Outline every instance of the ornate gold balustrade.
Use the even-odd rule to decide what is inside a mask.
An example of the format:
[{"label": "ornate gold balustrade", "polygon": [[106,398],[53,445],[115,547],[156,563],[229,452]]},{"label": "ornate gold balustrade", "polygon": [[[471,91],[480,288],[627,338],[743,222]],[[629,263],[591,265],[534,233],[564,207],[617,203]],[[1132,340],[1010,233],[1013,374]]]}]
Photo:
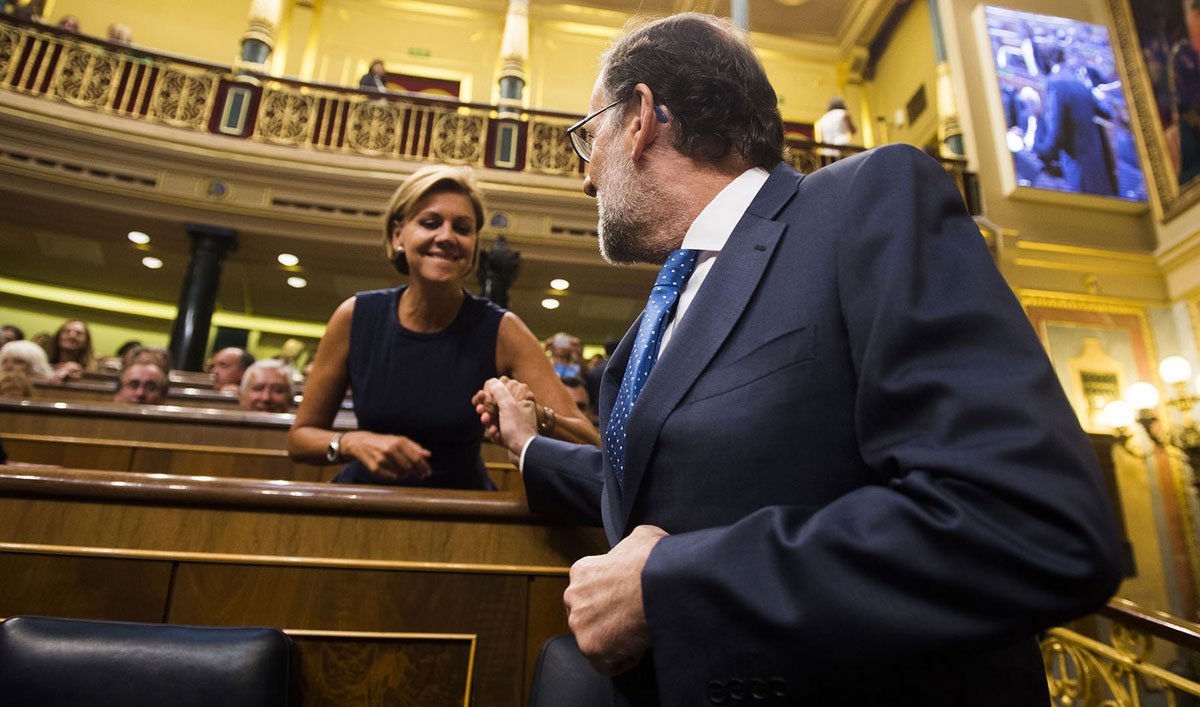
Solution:
[{"label": "ornate gold balustrade", "polygon": [[[1115,599],[1099,614],[1107,620],[1109,640],[1106,644],[1066,628],[1052,628],[1040,644],[1053,704],[1062,707],[1138,707],[1149,704],[1171,706],[1195,704],[1200,697],[1200,683],[1183,676],[1180,672],[1196,673],[1200,668],[1200,625],[1180,620],[1165,614],[1145,611],[1128,601]],[[1156,649],[1155,639],[1168,645]],[[1174,670],[1163,667],[1159,663],[1169,664]]]},{"label": "ornate gold balustrade", "polygon": [[[0,15],[0,89],[126,118],[280,146],[411,161],[448,163],[549,175],[582,177],[586,167],[574,152],[565,129],[581,116],[526,109],[515,115],[502,113],[497,106],[467,103],[424,94],[363,92],[352,88],[299,81],[253,73],[235,73],[230,66],[211,64],[165,53],[127,47]],[[807,173],[863,149],[788,138],[789,163]],[[962,160],[941,160],[955,178],[972,213],[980,213],[977,186]]]}]

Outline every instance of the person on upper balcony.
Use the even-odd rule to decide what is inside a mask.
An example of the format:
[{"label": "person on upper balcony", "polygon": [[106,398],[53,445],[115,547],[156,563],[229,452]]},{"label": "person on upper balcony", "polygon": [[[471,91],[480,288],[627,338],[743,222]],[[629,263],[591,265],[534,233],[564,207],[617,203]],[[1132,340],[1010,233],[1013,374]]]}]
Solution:
[{"label": "person on upper balcony", "polygon": [[359,85],[360,90],[374,91],[379,92],[387,92],[386,79],[386,72],[382,59],[377,59],[372,62],[368,71],[360,78]]},{"label": "person on upper balcony", "polygon": [[[487,379],[503,374],[525,382],[543,405],[539,410],[540,429],[561,439],[598,445],[600,435],[578,410],[542,351],[541,344],[518,316],[467,292],[462,285],[475,268],[479,250],[479,227],[485,222],[482,195],[469,168],[430,166],[418,170],[397,189],[384,213],[383,244],[388,261],[409,280],[407,286],[356,294],[336,309],[320,342],[289,439],[291,458],[308,463],[348,463],[334,482],[408,485],[468,489],[494,489],[479,455],[483,431],[471,398]],[[352,389],[359,430],[335,433],[331,426],[349,385]]]}]

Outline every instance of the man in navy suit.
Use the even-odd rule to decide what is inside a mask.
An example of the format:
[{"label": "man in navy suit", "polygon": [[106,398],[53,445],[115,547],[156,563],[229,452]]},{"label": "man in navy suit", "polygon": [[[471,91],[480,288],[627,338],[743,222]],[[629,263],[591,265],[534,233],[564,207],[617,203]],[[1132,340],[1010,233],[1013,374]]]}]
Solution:
[{"label": "man in navy suit", "polygon": [[648,377],[627,416],[620,398],[642,320],[634,323],[606,369],[600,400],[601,429],[625,435],[602,450],[536,436],[535,405],[518,382],[492,379],[476,398],[487,433],[519,457],[531,510],[581,523],[602,523],[613,548],[575,563],[564,599],[575,641],[556,644],[581,658],[546,657],[542,669],[559,669],[560,704],[728,704],[1044,706],[1049,699],[1035,632],[1093,609],[1108,598],[1118,582],[1116,532],[1092,451],[1024,313],[1000,276],[954,185],[939,164],[909,146],[881,147],[804,176],[782,162],[783,134],[775,94],[744,36],[723,21],[685,13],[632,29],[605,55],[587,119],[573,128],[578,151],[591,164],[584,190],[598,198],[600,249],[611,262],[662,262],[679,247],[699,251],[695,270],[682,289]]},{"label": "man in navy suit", "polygon": [[1092,89],[1074,74],[1066,63],[1061,49],[1056,49],[1055,61],[1046,85],[1046,106],[1040,133],[1032,150],[1048,165],[1057,164],[1070,187],[1078,192],[1109,196],[1116,195],[1116,179],[1114,162],[1106,135],[1094,119],[1101,118],[1112,120],[1113,116],[1093,94]]}]

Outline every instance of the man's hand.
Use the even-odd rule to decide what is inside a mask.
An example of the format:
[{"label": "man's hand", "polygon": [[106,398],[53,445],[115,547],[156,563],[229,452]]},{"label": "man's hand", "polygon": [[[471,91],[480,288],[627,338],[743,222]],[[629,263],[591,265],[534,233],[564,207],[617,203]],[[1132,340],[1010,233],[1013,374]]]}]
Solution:
[{"label": "man's hand", "polygon": [[514,458],[519,456],[526,442],[537,433],[536,400],[526,384],[504,377],[489,379],[482,389],[472,399],[484,427],[484,434],[489,441],[506,447]]},{"label": "man's hand", "polygon": [[650,635],[643,604],[641,574],[651,550],[667,532],[655,526],[641,525],[605,555],[585,557],[576,562],[570,570],[570,585],[564,593],[564,601],[568,614],[568,624],[575,636],[580,650],[601,674],[613,676],[632,668],[650,646]]}]

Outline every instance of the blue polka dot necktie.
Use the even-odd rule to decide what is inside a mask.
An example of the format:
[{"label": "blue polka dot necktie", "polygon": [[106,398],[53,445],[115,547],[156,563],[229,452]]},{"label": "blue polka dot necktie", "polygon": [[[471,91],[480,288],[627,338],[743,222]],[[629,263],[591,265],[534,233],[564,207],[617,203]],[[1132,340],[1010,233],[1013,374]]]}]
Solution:
[{"label": "blue polka dot necktie", "polygon": [[604,444],[618,484],[622,489],[626,449],[625,444],[628,417],[656,361],[661,340],[682,288],[695,268],[699,251],[691,249],[679,249],[671,253],[659,274],[646,306],[616,400],[610,414],[605,434]]}]

